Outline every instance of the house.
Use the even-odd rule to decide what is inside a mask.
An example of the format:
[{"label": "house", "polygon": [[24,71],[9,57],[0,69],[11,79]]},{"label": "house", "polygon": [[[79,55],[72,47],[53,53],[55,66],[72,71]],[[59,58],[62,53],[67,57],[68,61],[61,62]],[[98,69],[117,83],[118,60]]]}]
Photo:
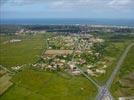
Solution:
[{"label": "house", "polygon": [[74,71],[72,71],[72,74],[75,75],[80,75],[82,73],[78,70]]},{"label": "house", "polygon": [[97,76],[92,70],[88,69],[87,68],[87,73],[92,76]]},{"label": "house", "polygon": [[102,69],[96,69],[96,72],[99,73],[103,74],[107,72],[106,71]]},{"label": "house", "polygon": [[69,62],[66,64],[68,64],[70,69],[73,71],[75,68],[76,70],[76,67],[74,63],[75,62]]},{"label": "house", "polygon": [[11,42],[9,43],[19,42],[23,41],[19,39],[13,39],[9,41]]}]

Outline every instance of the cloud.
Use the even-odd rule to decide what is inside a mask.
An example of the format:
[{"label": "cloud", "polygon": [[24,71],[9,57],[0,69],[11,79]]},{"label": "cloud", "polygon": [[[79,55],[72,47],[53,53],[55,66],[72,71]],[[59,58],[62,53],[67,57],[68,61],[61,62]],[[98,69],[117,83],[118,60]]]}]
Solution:
[{"label": "cloud", "polygon": [[[47,18],[52,17],[87,17],[85,18],[92,17],[90,18],[99,17],[111,17],[115,18],[118,17],[132,17],[134,16],[133,12],[134,14],[133,8],[134,10],[134,0],[0,0],[2,5],[5,5],[1,7],[2,9],[0,13],[3,12],[6,17],[10,17],[11,14],[13,18],[14,17],[16,16],[19,17],[49,17]],[[26,16],[23,16],[24,15]]]},{"label": "cloud", "polygon": [[134,0],[0,0],[1,2],[1,4],[5,4],[7,3],[13,5],[17,5],[21,6],[20,5],[22,6],[34,4],[45,4],[43,5],[49,4],[50,6],[57,7],[70,8],[68,7],[72,8],[87,7],[89,8],[94,7],[101,7],[99,8],[104,7],[110,7],[125,6],[134,6]]},{"label": "cloud", "polygon": [[109,2],[108,5],[108,6],[113,7],[122,7],[120,8],[127,7],[133,7],[134,5],[134,0],[113,0]]},{"label": "cloud", "polygon": [[114,5],[123,6],[128,4],[132,1],[130,0],[113,0],[111,1],[107,4],[114,6]]},{"label": "cloud", "polygon": [[3,1],[5,5],[8,4],[8,6],[12,6],[11,5],[15,7],[20,7],[16,9],[19,9],[25,7],[25,8],[27,7],[31,7],[31,10],[33,5],[33,9],[36,5],[37,9],[42,10],[39,8],[46,9],[48,10],[46,11],[55,12],[62,12],[77,11],[82,10],[80,11],[84,10],[83,11],[97,12],[101,13],[102,12],[116,10],[120,10],[121,8],[122,12],[125,11],[131,10],[131,12],[133,7],[134,9],[134,0],[0,0]]},{"label": "cloud", "polygon": [[88,9],[89,8],[93,9],[97,9],[97,10],[105,8],[106,9],[111,9],[111,7],[114,8],[112,7],[117,8],[127,8],[125,7],[129,8],[133,8],[134,6],[134,0],[56,0],[54,1],[52,0],[50,4],[52,6],[50,7],[57,8],[69,8],[67,9],[72,8],[72,9],[77,8],[84,8]]},{"label": "cloud", "polygon": [[87,8],[85,9],[89,8],[93,8],[100,7],[100,6],[104,7],[104,2],[107,2],[104,0],[93,0],[95,1],[91,0],[58,0],[56,1],[55,1],[51,3],[50,4],[52,8],[56,8],[59,9],[57,8],[64,9],[75,9],[82,8],[80,9]]},{"label": "cloud", "polygon": [[4,4],[10,0],[0,0],[0,6]]},{"label": "cloud", "polygon": [[[23,6],[27,5],[36,4],[44,3],[45,4],[47,2],[49,2],[49,0],[0,0],[1,3],[2,1],[1,5],[7,4],[12,5],[16,5]],[[52,1],[53,1],[54,0],[52,0]]]},{"label": "cloud", "polygon": [[63,1],[58,1],[52,2],[52,5],[58,7],[56,6],[60,6],[64,4],[64,1],[62,0]]}]

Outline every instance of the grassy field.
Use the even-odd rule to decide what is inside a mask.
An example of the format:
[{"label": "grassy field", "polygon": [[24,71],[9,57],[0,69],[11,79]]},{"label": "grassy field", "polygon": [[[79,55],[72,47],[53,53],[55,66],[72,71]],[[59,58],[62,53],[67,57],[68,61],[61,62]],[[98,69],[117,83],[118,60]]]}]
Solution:
[{"label": "grassy field", "polygon": [[[112,85],[111,90],[112,93],[115,98],[122,96],[126,97],[133,96],[134,96],[134,78],[129,78],[131,77],[130,76],[132,77],[132,73],[134,76],[134,45],[129,52],[126,58],[125,59],[125,60],[122,66],[121,67],[121,68]],[[125,80],[127,81],[124,81]]]},{"label": "grassy field", "polygon": [[116,63],[120,57],[122,53],[123,53],[129,42],[125,41],[127,42],[109,42],[109,43],[107,47],[107,51],[105,55],[107,57],[109,58],[107,59],[111,59],[110,64],[106,70],[106,73],[101,75],[98,77],[94,77],[95,80],[101,85],[105,84],[106,80],[107,81],[111,74],[116,64]]},{"label": "grassy field", "polygon": [[16,43],[8,43],[4,44],[5,41],[8,41],[17,37],[12,36],[0,36],[1,40],[0,45],[0,63],[1,65],[9,67],[23,64],[33,63],[36,59],[41,53],[42,52],[44,47],[45,47],[45,40],[44,35],[39,34],[34,36],[18,37],[23,41]]},{"label": "grassy field", "polygon": [[77,77],[68,75],[68,74],[63,73],[59,73],[55,72],[56,73],[50,72],[43,72],[34,70],[30,68],[25,68],[23,71],[15,75],[15,77],[13,77],[12,81],[14,84],[11,89],[8,90],[5,94],[0,97],[1,100],[93,100],[96,94],[96,90],[92,84],[85,78],[81,76]]},{"label": "grassy field", "polygon": [[[85,77],[79,76],[71,76],[63,72],[47,72],[36,70],[29,67],[31,66],[26,66],[22,71],[18,73],[12,78],[12,82],[14,85],[0,97],[0,100],[94,100],[94,98],[97,92],[94,85],[89,82]],[[1,36],[0,43],[0,64],[7,67],[10,67],[18,65],[33,63],[37,60],[38,56],[40,56],[44,49],[46,45],[45,35],[41,34],[37,34],[39,35],[35,35],[24,37],[17,37],[17,38],[21,38],[22,42],[14,43],[9,43],[3,44],[3,42],[16,38],[14,36]],[[114,69],[116,62],[119,58],[128,44],[128,42],[110,42],[107,48],[107,51],[106,56],[111,58],[112,59],[111,64],[112,65],[108,66],[106,74],[102,74],[102,75],[96,78],[94,78],[100,85],[104,84],[111,74],[113,69]],[[119,75],[123,75],[125,71],[125,70],[127,70],[122,68],[122,74]],[[115,86],[112,91],[116,90]],[[131,67],[129,70],[130,71]],[[113,85],[116,86],[118,85]]]},{"label": "grassy field", "polygon": [[[29,68],[29,66],[23,68],[22,71],[13,76],[12,79],[13,86],[8,89],[1,97],[0,95],[0,100],[77,100],[89,100],[89,99],[93,100],[97,92],[95,88],[85,77],[80,76],[74,77],[76,76],[71,76],[65,73],[61,72],[44,72]],[[13,43],[8,43],[4,44],[4,42],[15,38],[17,37],[12,36],[1,36],[0,45],[0,64],[9,68],[13,66],[24,64],[34,63],[37,59],[37,56],[40,56],[42,52],[45,47],[45,39],[44,35],[38,34],[39,35],[23,37],[19,37],[22,41],[23,42]]]}]

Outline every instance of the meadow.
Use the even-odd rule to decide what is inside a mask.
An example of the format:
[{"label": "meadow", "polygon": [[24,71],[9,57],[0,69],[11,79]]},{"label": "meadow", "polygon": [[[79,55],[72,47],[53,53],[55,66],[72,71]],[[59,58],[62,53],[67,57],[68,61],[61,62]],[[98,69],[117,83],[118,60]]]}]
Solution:
[{"label": "meadow", "polygon": [[[0,65],[2,65],[6,67],[10,67],[9,68],[13,66],[21,65],[25,64],[34,63],[39,57],[42,52],[42,51],[45,47],[45,39],[43,34],[38,34],[40,35],[23,36],[0,36],[1,41],[0,42]],[[11,43],[3,43],[5,42],[15,38],[23,40],[21,42]]]},{"label": "meadow", "polygon": [[134,95],[134,90],[133,85],[134,87],[133,83],[134,84],[133,80],[134,80],[133,76],[134,72],[134,45],[130,50],[127,56],[124,61],[124,62],[121,67],[121,68],[116,77],[113,83],[111,88],[111,92],[115,98],[123,96],[123,97],[127,97],[131,96],[130,97]]},{"label": "meadow", "polygon": [[106,57],[110,60],[109,65],[106,70],[106,73],[101,75],[98,77],[94,77],[95,80],[101,85],[105,84],[106,82],[109,78],[111,74],[114,69],[117,62],[122,54],[129,43],[128,41],[122,42],[112,42],[110,41],[107,46],[105,54],[105,58]]},{"label": "meadow", "polygon": [[32,69],[29,67],[27,67],[21,72],[17,74],[13,77],[12,81],[14,84],[9,90],[0,97],[1,100],[77,100],[89,100],[89,98],[93,100],[96,94],[96,89],[92,87],[94,87],[94,85],[89,82],[85,77],[79,76],[80,77],[75,76],[71,76],[65,73],[51,72],[47,72],[39,71]]}]

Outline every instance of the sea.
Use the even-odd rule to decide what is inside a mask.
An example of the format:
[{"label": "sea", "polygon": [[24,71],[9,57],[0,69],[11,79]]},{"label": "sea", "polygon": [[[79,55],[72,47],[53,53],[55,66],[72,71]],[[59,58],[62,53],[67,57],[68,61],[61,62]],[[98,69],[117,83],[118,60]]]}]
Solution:
[{"label": "sea", "polygon": [[8,24],[17,25],[77,25],[75,24],[80,25],[86,25],[84,24],[89,25],[108,25],[113,26],[111,25],[120,26],[125,26],[134,27],[134,19],[102,19],[88,18],[84,19],[86,18],[81,19],[83,18],[60,18],[62,19],[58,18],[57,19],[55,18],[46,18],[44,19],[0,19],[0,24],[6,24],[10,25]]}]

